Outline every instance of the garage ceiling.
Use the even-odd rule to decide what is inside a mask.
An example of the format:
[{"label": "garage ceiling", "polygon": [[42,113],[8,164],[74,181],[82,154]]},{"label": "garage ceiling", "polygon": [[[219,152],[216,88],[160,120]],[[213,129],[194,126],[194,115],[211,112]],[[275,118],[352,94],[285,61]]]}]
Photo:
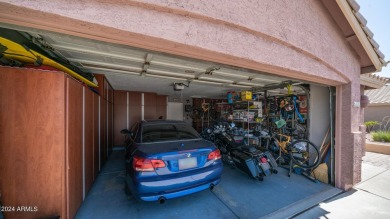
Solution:
[{"label": "garage ceiling", "polygon": [[290,79],[259,72],[210,62],[203,61],[135,48],[129,46],[113,44],[61,34],[27,28],[18,28],[18,30],[25,31],[36,37],[41,37],[66,58],[73,63],[88,72],[94,73],[103,74],[107,77],[114,89],[119,90],[128,90],[135,91],[154,92],[165,95],[178,95],[173,89],[173,83],[179,83],[190,84],[182,92],[182,97],[225,97],[228,90],[243,90],[255,87],[282,82]]}]

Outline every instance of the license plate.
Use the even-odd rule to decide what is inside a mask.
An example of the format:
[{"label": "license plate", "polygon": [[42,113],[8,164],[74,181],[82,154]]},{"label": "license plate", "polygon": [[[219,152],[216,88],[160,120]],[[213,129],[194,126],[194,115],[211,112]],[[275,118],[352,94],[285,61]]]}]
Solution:
[{"label": "license plate", "polygon": [[179,159],[179,170],[189,169],[192,168],[197,167],[197,161],[196,157],[192,157],[192,158]]}]

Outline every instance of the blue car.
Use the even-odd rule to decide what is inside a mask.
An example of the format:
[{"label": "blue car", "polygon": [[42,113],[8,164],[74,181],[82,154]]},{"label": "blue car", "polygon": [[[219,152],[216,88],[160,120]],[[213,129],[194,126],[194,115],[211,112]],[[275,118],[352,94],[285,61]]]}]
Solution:
[{"label": "blue car", "polygon": [[223,168],[220,152],[214,144],[201,138],[199,134],[191,127],[185,123],[180,121],[154,120],[152,121],[142,121],[134,125],[131,131],[125,130],[129,137],[127,141],[126,154],[126,192],[131,194],[136,198],[145,201],[158,201],[163,204],[166,200],[198,192],[207,189],[213,189],[220,181]]}]

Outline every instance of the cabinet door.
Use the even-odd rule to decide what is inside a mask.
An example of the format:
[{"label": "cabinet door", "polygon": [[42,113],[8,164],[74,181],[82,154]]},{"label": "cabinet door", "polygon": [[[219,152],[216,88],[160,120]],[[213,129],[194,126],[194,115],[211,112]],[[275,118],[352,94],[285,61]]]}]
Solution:
[{"label": "cabinet door", "polygon": [[154,93],[144,93],[144,119],[147,120],[151,120],[159,118],[156,115],[156,94]]},{"label": "cabinet door", "polygon": [[113,129],[114,135],[114,146],[124,146],[125,136],[119,132],[123,129],[129,128],[127,124],[128,118],[129,116],[127,111],[128,107],[128,92],[126,91],[114,91],[114,114],[113,112],[114,120],[114,131]]},{"label": "cabinet door", "polygon": [[83,186],[82,163],[82,132],[83,112],[82,114],[83,106],[83,94],[82,85],[78,82],[71,78],[66,78],[66,128],[67,126],[66,135],[66,146],[67,152],[66,161],[67,169],[66,167],[67,183],[67,192],[68,218],[74,218],[75,215],[83,200]]},{"label": "cabinet door", "polygon": [[163,118],[163,119],[167,119],[167,96],[163,95],[157,95],[156,98],[156,116],[158,119],[161,115]]},{"label": "cabinet door", "polygon": [[27,206],[37,206],[38,211],[34,212],[28,211],[14,211],[2,212],[5,218],[36,218],[60,216],[66,219],[65,186],[65,179],[64,175],[65,165],[65,118],[64,114],[65,104],[65,79],[63,74],[22,68],[0,67],[0,181],[1,201],[4,206]]},{"label": "cabinet door", "polygon": [[135,123],[140,121],[142,116],[142,111],[141,113],[142,108],[141,103],[141,93],[137,92],[129,92],[129,123],[128,127],[132,127]]},{"label": "cabinet door", "polygon": [[99,124],[99,97],[98,95],[94,93],[93,96],[93,106],[94,104],[93,111],[93,134],[94,132],[93,139],[93,179],[97,179],[96,178],[99,172],[99,162],[100,164],[99,158],[100,160],[99,153],[100,153],[99,150],[100,139],[99,132],[100,127]]},{"label": "cabinet door", "polygon": [[109,155],[112,151],[113,143],[113,104],[107,101],[107,147],[108,153]]},{"label": "cabinet door", "polygon": [[101,96],[100,101],[100,169],[101,169],[105,162],[107,158],[107,114],[107,101],[103,98]]},{"label": "cabinet door", "polygon": [[84,176],[85,194],[87,194],[92,185],[93,179],[93,162],[94,136],[93,127],[94,129],[93,119],[94,121],[93,99],[93,95],[92,91],[85,87],[84,88],[84,143]]}]

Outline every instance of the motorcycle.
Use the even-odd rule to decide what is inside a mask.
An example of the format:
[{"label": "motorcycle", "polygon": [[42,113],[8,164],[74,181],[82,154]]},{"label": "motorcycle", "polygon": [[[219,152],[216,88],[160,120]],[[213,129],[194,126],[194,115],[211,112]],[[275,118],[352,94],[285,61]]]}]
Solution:
[{"label": "motorcycle", "polygon": [[273,174],[277,174],[277,164],[271,153],[267,151],[262,151],[253,146],[244,145],[236,142],[232,136],[232,132],[233,134],[235,129],[226,122],[219,122],[215,124],[215,125],[205,129],[201,134],[202,137],[213,142],[220,149],[223,161],[233,167],[236,167],[242,171],[246,173],[251,177],[258,180],[263,181],[264,177]]}]

